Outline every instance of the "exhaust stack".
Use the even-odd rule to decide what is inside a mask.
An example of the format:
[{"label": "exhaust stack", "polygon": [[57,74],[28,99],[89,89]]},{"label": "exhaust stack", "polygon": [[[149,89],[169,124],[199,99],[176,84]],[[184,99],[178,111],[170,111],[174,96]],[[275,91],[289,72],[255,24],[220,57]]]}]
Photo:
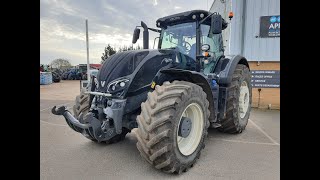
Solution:
[{"label": "exhaust stack", "polygon": [[147,25],[142,21],[141,20],[141,25],[144,29],[143,34],[143,49],[148,49],[149,47],[149,34]]}]

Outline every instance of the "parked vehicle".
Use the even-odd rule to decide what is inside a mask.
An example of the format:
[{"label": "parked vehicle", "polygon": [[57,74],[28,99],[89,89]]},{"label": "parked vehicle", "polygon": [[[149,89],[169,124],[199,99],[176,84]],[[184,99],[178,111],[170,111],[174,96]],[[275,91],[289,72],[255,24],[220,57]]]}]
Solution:
[{"label": "parked vehicle", "polygon": [[[127,134],[136,127],[137,148],[144,159],[157,169],[170,173],[178,173],[185,172],[194,165],[204,147],[209,127],[216,128],[220,131],[234,134],[243,132],[247,125],[251,110],[252,96],[251,78],[249,66],[246,58],[240,55],[231,55],[225,56],[222,38],[222,30],[226,29],[228,24],[219,14],[201,10],[195,10],[176,14],[158,19],[155,23],[159,29],[150,28],[143,22],[134,30],[132,43],[136,43],[139,37],[140,31],[139,27],[143,27],[143,50],[135,50],[119,52],[109,57],[103,64],[96,78],[93,79],[90,91],[81,91],[80,95],[76,97],[75,104],[73,108],[73,116],[64,106],[52,108],[52,114],[63,115],[68,125],[75,131],[81,133],[84,137],[96,142],[114,143],[123,140]],[[160,33],[158,49],[149,49],[149,30]]]},{"label": "parked vehicle", "polygon": [[75,68],[71,68],[65,75],[68,77],[65,79],[70,80],[80,80],[82,79],[82,75],[79,70],[80,69]]},{"label": "parked vehicle", "polygon": [[62,70],[58,69],[56,69],[52,71],[52,81],[56,83],[61,81],[62,77]]}]

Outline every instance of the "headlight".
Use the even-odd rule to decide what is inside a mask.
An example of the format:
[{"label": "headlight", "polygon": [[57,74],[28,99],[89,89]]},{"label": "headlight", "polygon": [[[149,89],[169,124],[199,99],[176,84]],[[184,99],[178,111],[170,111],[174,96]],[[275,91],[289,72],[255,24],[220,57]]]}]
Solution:
[{"label": "headlight", "polygon": [[119,79],[121,80],[117,80],[112,82],[108,84],[107,91],[111,93],[120,91],[121,90],[125,89],[125,88],[127,85],[129,81],[129,79]]}]

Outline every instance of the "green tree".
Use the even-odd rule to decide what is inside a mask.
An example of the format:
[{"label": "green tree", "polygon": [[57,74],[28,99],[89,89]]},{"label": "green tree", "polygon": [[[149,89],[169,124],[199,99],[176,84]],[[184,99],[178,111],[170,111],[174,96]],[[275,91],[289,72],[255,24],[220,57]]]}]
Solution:
[{"label": "green tree", "polygon": [[137,50],[142,49],[140,45],[138,43],[138,46],[134,47],[131,45],[132,46],[127,46],[125,45],[121,47],[119,47],[119,52],[127,51],[132,50]]},{"label": "green tree", "polygon": [[109,57],[114,54],[116,53],[116,52],[115,48],[111,47],[109,43],[107,46],[108,47],[105,47],[103,55],[101,57],[101,64]]},{"label": "green tree", "polygon": [[[72,66],[69,60],[61,58],[60,58],[53,60],[50,64],[51,68],[56,68],[60,69],[65,68],[70,68]],[[46,66],[48,66],[47,64]]]},{"label": "green tree", "polygon": [[128,48],[125,44],[122,49],[122,51],[127,51],[128,49]]}]

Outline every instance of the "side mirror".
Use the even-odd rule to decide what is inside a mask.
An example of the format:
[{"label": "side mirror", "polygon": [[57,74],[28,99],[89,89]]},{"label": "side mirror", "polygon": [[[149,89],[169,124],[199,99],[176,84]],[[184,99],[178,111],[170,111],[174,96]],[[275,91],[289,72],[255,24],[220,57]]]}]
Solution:
[{"label": "side mirror", "polygon": [[210,50],[210,45],[208,44],[204,44],[201,46],[201,50],[205,52]]},{"label": "side mirror", "polygon": [[211,18],[211,27],[210,32],[211,30],[212,34],[220,34],[222,31],[222,19],[221,15],[217,14],[213,14]]},{"label": "side mirror", "polygon": [[135,44],[139,38],[140,33],[140,29],[139,28],[135,28],[134,31],[133,36],[132,43]]}]

